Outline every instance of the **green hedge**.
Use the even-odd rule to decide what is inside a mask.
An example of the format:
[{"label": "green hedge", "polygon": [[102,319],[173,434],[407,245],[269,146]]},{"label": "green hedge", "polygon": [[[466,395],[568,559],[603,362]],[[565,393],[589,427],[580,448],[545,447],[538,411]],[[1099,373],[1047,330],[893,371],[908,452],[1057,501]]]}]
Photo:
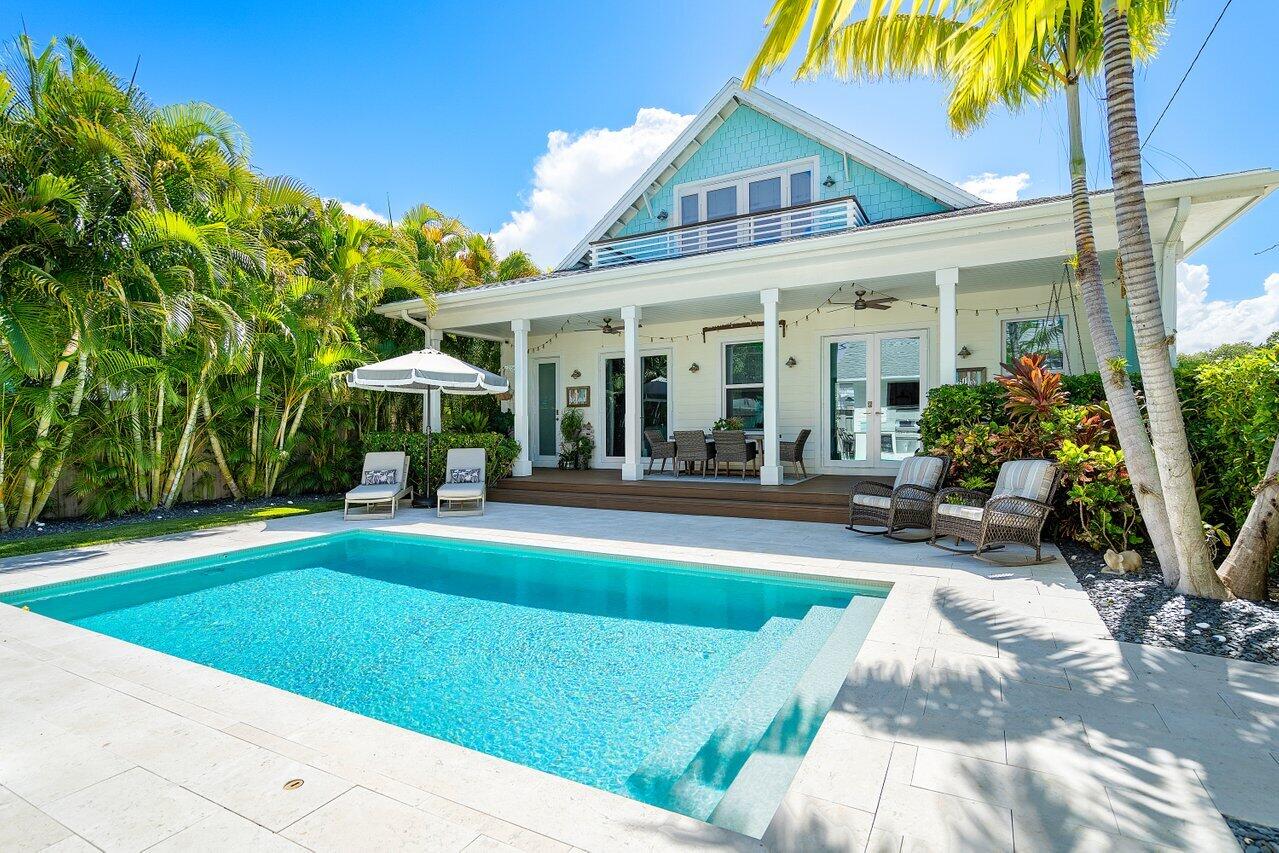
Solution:
[{"label": "green hedge", "polygon": [[927,405],[921,415],[919,424],[924,447],[934,447],[942,437],[961,427],[979,423],[1007,423],[1007,416],[1003,409],[1004,395],[1002,387],[996,382],[989,382],[978,385],[947,385],[932,389],[928,395]]},{"label": "green hedge", "polygon": [[[486,479],[489,485],[510,476],[514,461],[519,455],[519,444],[512,438],[494,433],[466,433],[442,432],[431,435],[430,483],[435,486],[442,482],[447,451],[456,448],[483,448],[486,452]],[[420,432],[373,432],[366,435],[364,452],[391,451],[403,451],[410,455],[410,481],[419,492],[423,492],[426,470],[426,435]]]}]

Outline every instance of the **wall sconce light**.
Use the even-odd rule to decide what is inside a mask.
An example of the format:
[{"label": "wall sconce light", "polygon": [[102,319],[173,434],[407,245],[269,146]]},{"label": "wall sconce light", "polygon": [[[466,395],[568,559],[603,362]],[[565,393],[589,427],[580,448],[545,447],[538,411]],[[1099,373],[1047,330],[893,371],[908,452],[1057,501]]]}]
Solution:
[{"label": "wall sconce light", "polygon": [[657,220],[661,221],[665,221],[669,218],[669,213],[663,208],[656,216]]},{"label": "wall sconce light", "polygon": [[785,363],[786,366],[792,368],[796,366],[798,362],[793,356],[790,356]]},{"label": "wall sconce light", "polygon": [[823,186],[829,188],[835,186],[836,182],[832,175],[828,175],[822,183]]},{"label": "wall sconce light", "polygon": [[698,372],[700,368],[698,364],[695,362],[690,365],[688,369],[690,373],[694,373]]},{"label": "wall sconce light", "polygon": [[571,374],[571,379],[577,380],[581,378],[581,371],[577,369],[574,369]]},{"label": "wall sconce light", "polygon": [[961,358],[968,359],[972,354],[972,352],[966,345],[961,347],[957,354]]}]

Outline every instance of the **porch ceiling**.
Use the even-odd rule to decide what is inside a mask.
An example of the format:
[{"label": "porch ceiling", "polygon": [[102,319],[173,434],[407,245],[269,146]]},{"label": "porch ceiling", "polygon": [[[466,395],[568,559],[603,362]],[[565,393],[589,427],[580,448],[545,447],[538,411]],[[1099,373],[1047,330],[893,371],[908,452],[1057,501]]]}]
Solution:
[{"label": "porch ceiling", "polygon": [[[1049,285],[1061,281],[1066,255],[1020,262],[961,268],[957,297],[959,308],[964,306],[966,296],[989,291],[1007,290],[1028,286]],[[759,318],[763,310],[756,291],[682,300],[642,306],[642,322],[649,326],[698,321],[724,320],[744,316]],[[838,297],[839,302],[851,301],[857,289],[889,294],[898,298],[936,302],[937,296],[936,278],[930,273],[859,279],[842,283],[844,290]],[[616,309],[563,314],[531,320],[531,334],[535,336],[564,331],[587,331],[607,318],[620,327],[621,304]],[[785,289],[780,292],[780,310],[784,313],[809,311],[825,303],[840,284],[823,284]],[[512,335],[509,323],[495,322],[447,329],[456,333],[508,339]],[[1103,274],[1108,278],[1114,275],[1115,252],[1103,252],[1102,256]]]}]

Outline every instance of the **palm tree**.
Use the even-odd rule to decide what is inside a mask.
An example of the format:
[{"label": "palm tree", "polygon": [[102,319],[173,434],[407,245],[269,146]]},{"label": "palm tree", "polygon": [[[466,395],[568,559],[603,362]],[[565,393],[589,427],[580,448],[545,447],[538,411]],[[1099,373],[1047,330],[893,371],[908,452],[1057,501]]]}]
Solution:
[{"label": "palm tree", "polygon": [[[769,17],[769,31],[745,78],[747,85],[787,60],[812,12],[809,40],[796,76],[803,78],[828,73],[847,79],[924,76],[945,78],[951,85],[948,111],[952,126],[962,133],[979,125],[997,103],[1015,110],[1032,100],[1043,100],[1059,89],[1064,92],[1068,112],[1072,209],[1078,278],[1104,389],[1139,506],[1168,583],[1176,583],[1180,568],[1149,435],[1122,359],[1122,350],[1106,298],[1089,204],[1079,96],[1080,79],[1101,69],[1102,41],[1095,6],[1087,2],[1043,3],[1037,27],[1023,27],[1029,3],[1012,4],[1003,0],[934,0],[915,4],[907,12],[895,4],[873,4],[869,17],[847,24],[855,4],[812,3],[808,0],[777,0]],[[1161,3],[1151,3],[1133,40],[1141,56],[1148,57],[1157,49],[1165,22]]]},{"label": "palm tree", "polygon": [[1279,543],[1279,438],[1247,519],[1219,572],[1215,571],[1201,531],[1203,526],[1182,409],[1176,388],[1170,353],[1173,337],[1164,326],[1145,198],[1133,70],[1132,32],[1142,25],[1146,7],[1131,0],[1105,0],[1103,29],[1108,137],[1120,248],[1138,358],[1146,392],[1152,438],[1164,488],[1164,495],[1184,571],[1181,589],[1201,596],[1265,598],[1266,573]]}]

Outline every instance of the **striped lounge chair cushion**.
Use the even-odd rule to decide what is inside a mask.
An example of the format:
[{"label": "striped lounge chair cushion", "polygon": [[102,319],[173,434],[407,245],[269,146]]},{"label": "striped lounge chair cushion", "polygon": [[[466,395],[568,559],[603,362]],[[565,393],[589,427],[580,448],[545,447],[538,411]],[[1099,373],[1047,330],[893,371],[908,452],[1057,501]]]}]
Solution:
[{"label": "striped lounge chair cushion", "polygon": [[1006,463],[1001,467],[991,497],[1015,496],[1046,503],[1055,475],[1055,466],[1045,460],[1021,460]]},{"label": "striped lounge chair cushion", "polygon": [[906,485],[914,485],[929,489],[938,489],[944,473],[944,462],[941,458],[933,456],[912,456],[903,461],[900,467],[894,483],[894,489]]},{"label": "striped lounge chair cushion", "polygon": [[853,496],[853,504],[887,510],[891,505],[891,499],[886,496],[863,494],[858,494]]}]

